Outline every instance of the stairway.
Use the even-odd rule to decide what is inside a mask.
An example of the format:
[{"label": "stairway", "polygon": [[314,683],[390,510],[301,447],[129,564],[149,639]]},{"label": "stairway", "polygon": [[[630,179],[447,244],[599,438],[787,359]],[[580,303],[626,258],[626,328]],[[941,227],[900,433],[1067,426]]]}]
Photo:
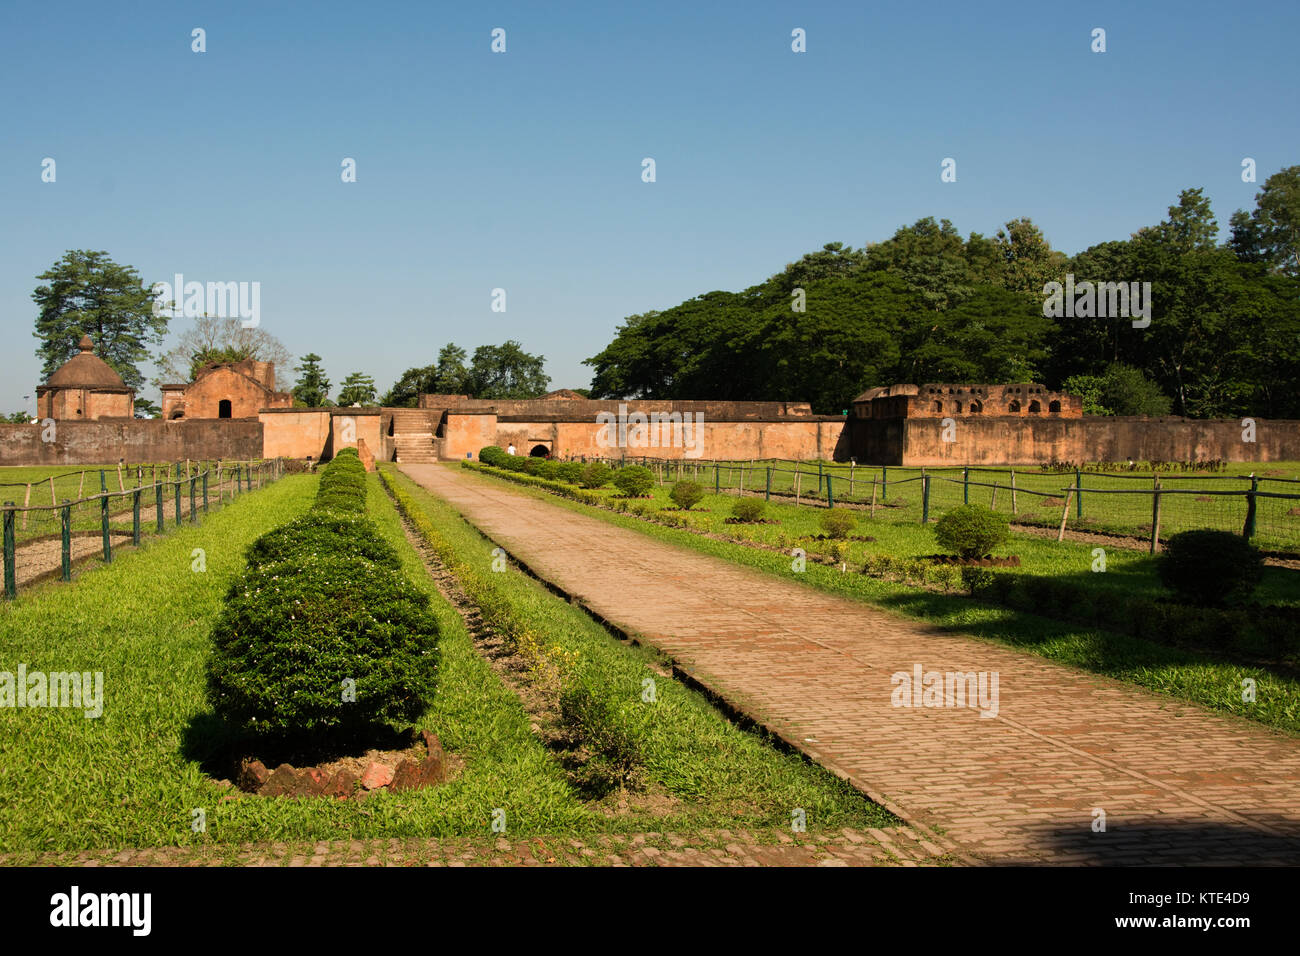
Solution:
[{"label": "stairway", "polygon": [[427,412],[422,409],[394,409],[393,414],[393,439],[396,452],[396,460],[400,463],[436,463],[438,458],[433,438],[433,431]]}]

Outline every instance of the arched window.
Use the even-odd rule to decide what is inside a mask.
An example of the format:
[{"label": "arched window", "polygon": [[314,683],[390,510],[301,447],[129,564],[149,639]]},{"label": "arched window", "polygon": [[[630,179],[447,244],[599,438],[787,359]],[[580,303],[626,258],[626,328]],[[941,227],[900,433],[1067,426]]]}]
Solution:
[{"label": "arched window", "polygon": [[1049,403],[1049,412],[1055,414],[1061,412],[1061,406],[1059,400],[1054,400]]},{"label": "arched window", "polygon": [[1036,399],[1029,402],[1028,411],[1031,414],[1036,414],[1041,412],[1041,405]]},{"label": "arched window", "polygon": [[962,402],[958,400],[952,403],[952,411],[957,414],[959,414],[963,411]]},{"label": "arched window", "polygon": [[971,413],[976,414],[982,413],[982,402],[978,401],[974,401],[970,403],[969,410]]},{"label": "arched window", "polygon": [[937,400],[933,402],[933,411],[937,413],[942,413],[942,402]]},{"label": "arched window", "polygon": [[1019,400],[1011,400],[1008,405],[1008,411],[1011,413],[1019,413],[1021,410],[1021,406]]},{"label": "arched window", "polygon": [[227,419],[232,417],[232,402],[228,399],[221,399],[218,404],[218,418]]}]

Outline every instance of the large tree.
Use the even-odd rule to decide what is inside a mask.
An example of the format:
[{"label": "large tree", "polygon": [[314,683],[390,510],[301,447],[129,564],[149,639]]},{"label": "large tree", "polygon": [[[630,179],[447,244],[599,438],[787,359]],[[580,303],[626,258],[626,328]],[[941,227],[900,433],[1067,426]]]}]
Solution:
[{"label": "large tree", "polygon": [[524,352],[519,341],[509,340],[500,346],[484,345],[475,350],[469,370],[466,388],[471,397],[487,399],[522,399],[538,397],[546,392],[550,379],[544,372],[544,357]]},{"label": "large tree", "polygon": [[1256,208],[1249,214],[1239,209],[1231,219],[1232,236],[1231,246],[1242,260],[1263,263],[1273,270],[1293,277],[1300,276],[1300,166],[1289,166],[1270,176],[1256,197]]},{"label": "large tree", "polygon": [[300,375],[292,391],[295,402],[307,407],[323,407],[329,405],[328,395],[331,385],[321,366],[322,357],[314,353],[309,353],[301,358],[302,364],[293,369]]},{"label": "large tree", "polygon": [[272,363],[279,369],[286,370],[292,357],[288,349],[274,336],[260,327],[246,328],[240,319],[202,316],[195,319],[193,325],[182,333],[173,347],[158,357],[159,379],[158,384],[190,382],[204,365],[217,362],[236,362],[248,359]]},{"label": "large tree", "polygon": [[347,376],[341,384],[337,403],[342,406],[360,405],[365,406],[373,405],[376,398],[376,391],[373,378],[360,372],[353,372]]},{"label": "large tree", "polygon": [[135,269],[117,264],[104,251],[70,250],[48,270],[36,278],[46,283],[37,287],[32,296],[38,308],[34,336],[41,342],[35,353],[43,360],[42,372],[45,379],[78,352],[78,341],[88,333],[94,341],[95,353],[110,365],[130,388],[139,390],[146,381],[136,364],[150,358],[150,347],[160,345],[167,328],[168,316],[154,314],[152,292],[141,281]]}]

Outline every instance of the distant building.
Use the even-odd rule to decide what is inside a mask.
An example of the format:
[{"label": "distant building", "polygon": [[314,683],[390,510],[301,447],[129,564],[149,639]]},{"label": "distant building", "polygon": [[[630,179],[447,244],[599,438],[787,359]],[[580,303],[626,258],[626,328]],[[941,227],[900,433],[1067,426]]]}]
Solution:
[{"label": "distant building", "polygon": [[38,419],[83,420],[90,421],[111,418],[134,418],[134,392],[106,362],[93,353],[94,345],[89,335],[83,335],[79,343],[79,352],[52,374],[47,382],[36,389]]},{"label": "distant building", "polygon": [[162,385],[162,418],[167,421],[186,419],[256,418],[260,410],[270,408],[289,408],[293,406],[292,394],[275,390],[275,373],[273,363],[247,359],[239,362],[210,364],[200,369],[191,383]]}]

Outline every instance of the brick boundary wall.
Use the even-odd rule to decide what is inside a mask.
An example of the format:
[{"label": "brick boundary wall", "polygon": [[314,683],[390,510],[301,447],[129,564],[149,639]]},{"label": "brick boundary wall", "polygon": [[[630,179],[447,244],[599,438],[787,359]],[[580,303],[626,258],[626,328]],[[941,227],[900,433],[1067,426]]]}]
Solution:
[{"label": "brick boundary wall", "polygon": [[249,459],[263,457],[263,426],[257,419],[236,419],[166,422],[160,419],[146,420],[119,419],[92,421],[57,420],[54,426],[54,441],[42,441],[43,425],[0,425],[0,466],[22,466],[112,464],[123,458],[129,462],[156,461],[175,461],[183,459]]}]

